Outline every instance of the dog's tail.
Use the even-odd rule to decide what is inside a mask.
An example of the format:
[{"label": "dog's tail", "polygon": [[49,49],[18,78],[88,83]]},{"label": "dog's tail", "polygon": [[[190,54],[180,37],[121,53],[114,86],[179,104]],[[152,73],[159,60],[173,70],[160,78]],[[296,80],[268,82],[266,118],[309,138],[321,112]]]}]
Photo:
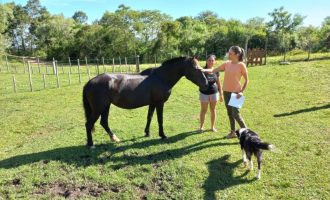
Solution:
[{"label": "dog's tail", "polygon": [[273,145],[268,143],[260,142],[257,142],[253,143],[255,147],[255,148],[267,150],[272,150],[276,147]]}]

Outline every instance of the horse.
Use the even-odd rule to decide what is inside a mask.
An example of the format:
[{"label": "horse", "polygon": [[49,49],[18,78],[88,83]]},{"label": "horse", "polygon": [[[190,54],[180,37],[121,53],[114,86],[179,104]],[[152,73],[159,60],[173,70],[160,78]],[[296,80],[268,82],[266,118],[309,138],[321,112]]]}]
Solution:
[{"label": "horse", "polygon": [[86,120],[85,126],[87,135],[87,147],[93,147],[92,131],[94,130],[94,124],[101,115],[100,125],[103,127],[110,137],[111,141],[120,142],[119,138],[113,133],[109,127],[108,121],[108,117],[110,109],[110,105],[113,104],[118,107],[126,109],[134,109],[140,107],[149,105],[145,130],[145,136],[149,138],[150,134],[149,128],[155,108],[156,110],[159,129],[159,135],[162,139],[166,139],[163,128],[163,112],[164,104],[170,96],[172,87],[178,82],[180,78],[184,76],[203,90],[208,87],[208,82],[198,63],[198,60],[194,57],[177,57],[164,62],[158,67],[147,69],[138,74],[110,74],[106,73],[98,75],[87,82],[83,88],[83,103]]}]

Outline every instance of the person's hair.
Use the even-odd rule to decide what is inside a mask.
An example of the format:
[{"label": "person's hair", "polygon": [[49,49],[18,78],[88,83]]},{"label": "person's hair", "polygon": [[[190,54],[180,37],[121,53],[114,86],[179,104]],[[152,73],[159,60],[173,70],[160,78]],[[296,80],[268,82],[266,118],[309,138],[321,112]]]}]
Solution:
[{"label": "person's hair", "polygon": [[238,46],[231,46],[229,50],[233,51],[237,56],[238,54],[238,59],[239,61],[243,61],[244,56],[245,52],[244,49]]},{"label": "person's hair", "polygon": [[[207,54],[206,61],[210,58],[213,57],[215,60],[216,58],[217,57],[213,54],[209,54],[208,56]],[[205,69],[207,69],[207,61],[204,68]]]}]

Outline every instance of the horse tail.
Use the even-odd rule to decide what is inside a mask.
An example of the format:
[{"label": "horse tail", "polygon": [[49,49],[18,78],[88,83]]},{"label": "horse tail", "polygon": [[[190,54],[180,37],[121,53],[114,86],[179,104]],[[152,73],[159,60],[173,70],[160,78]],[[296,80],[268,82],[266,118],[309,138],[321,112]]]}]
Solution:
[{"label": "horse tail", "polygon": [[[86,92],[87,94],[87,85],[85,85],[83,89],[83,104],[85,113],[86,123],[90,117],[92,113],[92,109],[88,100],[87,96]],[[94,127],[93,125],[92,131],[94,131]]]}]

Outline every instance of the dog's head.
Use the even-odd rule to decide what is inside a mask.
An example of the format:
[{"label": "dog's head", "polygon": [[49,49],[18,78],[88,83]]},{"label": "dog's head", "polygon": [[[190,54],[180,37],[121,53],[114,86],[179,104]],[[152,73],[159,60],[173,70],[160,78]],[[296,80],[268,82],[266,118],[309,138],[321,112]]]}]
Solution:
[{"label": "dog's head", "polygon": [[248,132],[248,129],[246,128],[242,128],[235,131],[235,132],[237,136],[237,138],[239,138],[244,134]]}]

